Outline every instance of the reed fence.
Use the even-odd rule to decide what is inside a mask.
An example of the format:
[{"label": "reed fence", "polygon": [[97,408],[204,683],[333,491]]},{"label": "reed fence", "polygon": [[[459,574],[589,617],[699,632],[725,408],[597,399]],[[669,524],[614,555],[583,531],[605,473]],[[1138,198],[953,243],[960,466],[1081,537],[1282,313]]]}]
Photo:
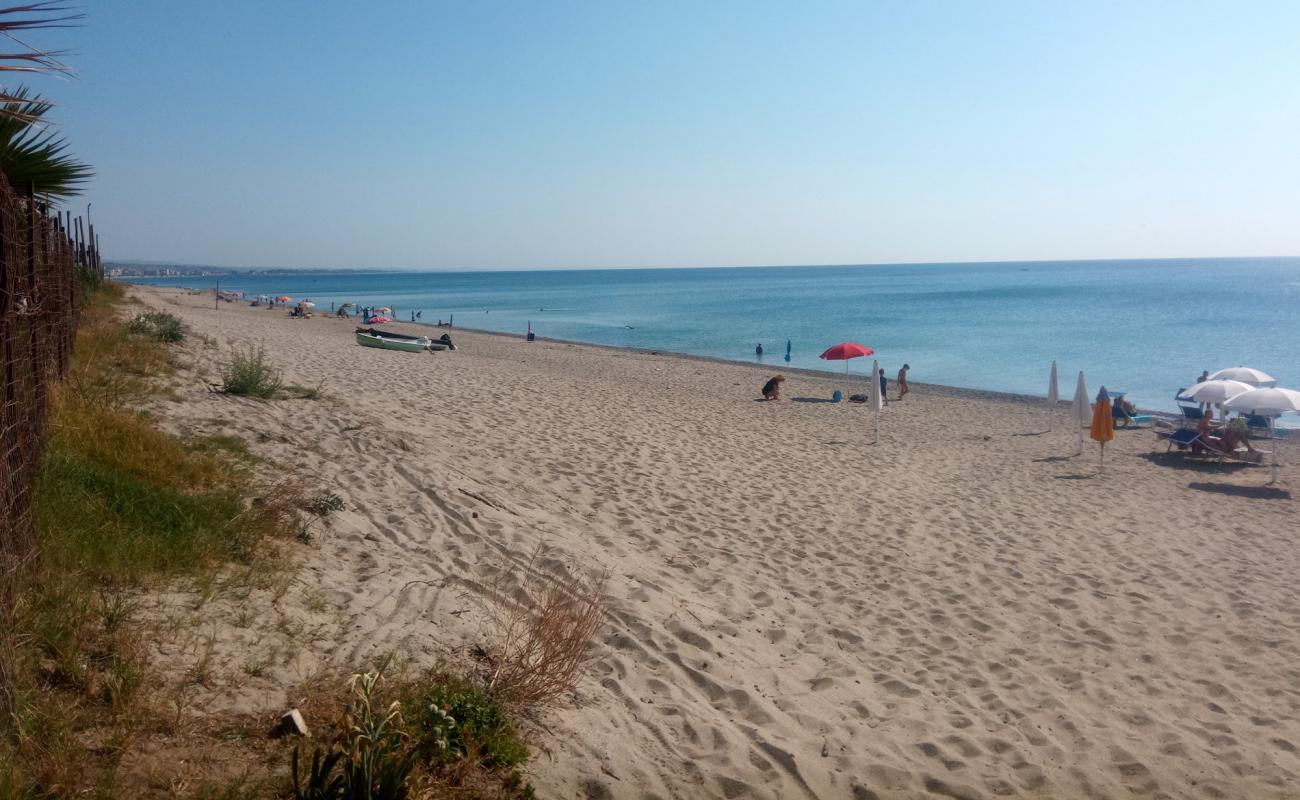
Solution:
[{"label": "reed fence", "polygon": [[0,406],[0,577],[33,553],[36,546],[32,514],[32,486],[40,464],[45,435],[50,384],[66,376],[78,315],[78,281],[98,281],[103,274],[94,229],[81,219],[50,211],[38,197],[17,192],[0,176],[0,357],[3,363],[3,402]]}]

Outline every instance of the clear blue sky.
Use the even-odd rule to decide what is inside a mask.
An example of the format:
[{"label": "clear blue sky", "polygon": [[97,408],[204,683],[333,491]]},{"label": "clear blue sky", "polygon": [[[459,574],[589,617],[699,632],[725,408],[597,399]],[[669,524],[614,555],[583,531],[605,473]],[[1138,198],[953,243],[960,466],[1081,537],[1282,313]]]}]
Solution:
[{"label": "clear blue sky", "polygon": [[77,152],[99,170],[88,196],[109,257],[229,265],[427,268],[678,266],[1300,254],[1300,3],[796,2],[413,2],[86,0],[84,28],[28,36],[41,44],[70,45],[77,79],[32,81],[60,104],[53,114]]}]

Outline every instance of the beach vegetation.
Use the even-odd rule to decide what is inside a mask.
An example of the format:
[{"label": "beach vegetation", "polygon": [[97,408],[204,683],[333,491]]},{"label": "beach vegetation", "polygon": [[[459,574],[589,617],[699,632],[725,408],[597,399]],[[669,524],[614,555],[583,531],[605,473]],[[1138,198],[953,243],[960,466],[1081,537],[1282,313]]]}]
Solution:
[{"label": "beach vegetation", "polygon": [[304,509],[317,516],[322,517],[344,510],[345,502],[339,495],[331,490],[326,490],[310,498]]},{"label": "beach vegetation", "polygon": [[352,677],[340,715],[327,726],[327,743],[313,748],[309,754],[301,744],[291,753],[290,766],[295,800],[340,800],[357,797],[386,798],[533,798],[533,789],[518,769],[529,757],[529,752],[507,710],[484,691],[463,678],[436,670],[412,678],[386,679],[386,665]]},{"label": "beach vegetation", "polygon": [[231,362],[223,373],[222,391],[228,394],[261,399],[273,399],[279,395],[283,387],[282,375],[271,363],[263,346],[237,348],[233,351]]},{"label": "beach vegetation", "polygon": [[119,785],[119,768],[135,737],[164,725],[155,707],[160,675],[148,659],[138,600],[143,590],[158,581],[207,576],[231,562],[257,563],[270,557],[297,526],[305,496],[293,483],[266,484],[241,463],[230,442],[195,444],[161,431],[139,405],[163,389],[174,357],[165,341],[131,332],[116,310],[121,290],[108,281],[84,303],[68,378],[51,392],[46,449],[32,492],[39,554],[0,577],[0,798],[61,797],[88,793],[107,798],[138,796]]},{"label": "beach vegetation", "polygon": [[574,564],[563,564],[548,556],[546,547],[540,544],[522,564],[505,570],[496,577],[486,592],[486,611],[491,624],[489,640],[480,653],[487,689],[494,697],[511,708],[526,709],[558,705],[571,696],[591,653],[592,642],[604,623],[607,572],[590,572]]},{"label": "beach vegetation", "polygon": [[180,319],[170,313],[149,311],[138,314],[127,324],[127,329],[132,333],[149,337],[165,343],[174,343],[183,341],[187,333],[184,325]]}]

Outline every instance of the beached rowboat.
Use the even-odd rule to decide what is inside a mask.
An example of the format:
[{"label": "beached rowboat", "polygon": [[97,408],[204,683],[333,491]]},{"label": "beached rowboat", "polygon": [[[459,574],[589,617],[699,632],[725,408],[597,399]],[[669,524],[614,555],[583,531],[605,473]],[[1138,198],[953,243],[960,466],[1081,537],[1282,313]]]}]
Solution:
[{"label": "beached rowboat", "polygon": [[377,330],[373,328],[356,328],[355,333],[357,343],[363,346],[409,352],[419,352],[432,349],[433,342],[426,336],[412,336]]}]

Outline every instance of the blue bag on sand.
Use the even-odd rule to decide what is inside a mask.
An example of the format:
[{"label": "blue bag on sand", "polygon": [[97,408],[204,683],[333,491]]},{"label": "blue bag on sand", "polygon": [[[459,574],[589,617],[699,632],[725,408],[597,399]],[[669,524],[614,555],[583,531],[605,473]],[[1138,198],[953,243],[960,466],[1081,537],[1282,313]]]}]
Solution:
[{"label": "blue bag on sand", "polygon": [[842,394],[840,390],[835,390],[832,397],[832,402],[838,403],[842,401]]}]

